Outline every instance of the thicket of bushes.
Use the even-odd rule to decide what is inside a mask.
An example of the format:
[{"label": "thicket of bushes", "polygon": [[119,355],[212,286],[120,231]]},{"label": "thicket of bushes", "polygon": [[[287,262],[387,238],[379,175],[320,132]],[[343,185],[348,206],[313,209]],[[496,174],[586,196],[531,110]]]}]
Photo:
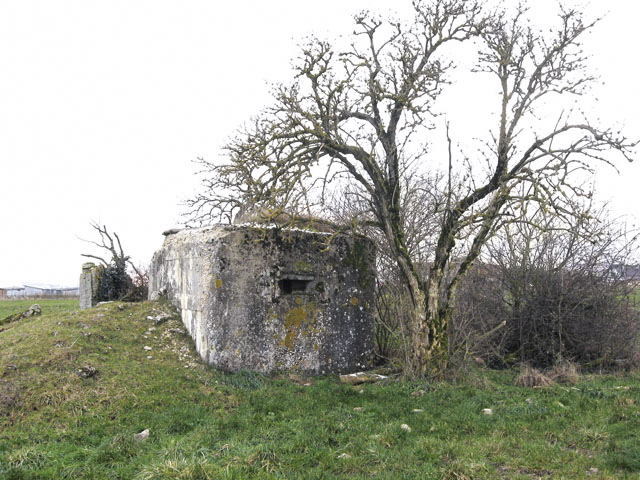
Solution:
[{"label": "thicket of bushes", "polygon": [[145,274],[141,275],[135,274],[133,278],[127,271],[126,264],[118,263],[113,261],[107,265],[102,265],[98,268],[97,277],[96,302],[116,300],[133,301],[133,302],[146,300],[148,292],[148,281]]},{"label": "thicket of bushes", "polygon": [[[472,360],[493,367],[503,367],[519,363],[538,368],[548,368],[566,361],[574,362],[586,369],[626,368],[639,364],[640,304],[636,304],[637,280],[627,278],[619,267],[635,262],[636,242],[622,226],[608,220],[603,211],[595,214],[574,217],[574,224],[558,226],[557,218],[540,214],[530,221],[510,225],[488,245],[483,259],[476,264],[460,285],[450,331],[450,353],[453,360]],[[378,354],[382,360],[401,364],[407,359],[406,350],[411,347],[405,340],[408,336],[403,320],[406,305],[405,292],[400,291],[392,272],[386,271],[381,278],[377,294],[378,324],[376,332]]]},{"label": "thicket of bushes", "polygon": [[460,293],[452,327],[452,349],[467,356],[472,355],[491,366],[499,367],[518,362],[528,364],[538,368],[548,368],[564,360],[569,360],[589,369],[630,366],[638,362],[639,313],[632,297],[633,285],[620,279],[616,280],[606,274],[562,269],[557,270],[540,267],[523,270],[513,267],[507,270],[499,270],[490,275],[479,267],[466,280]]}]

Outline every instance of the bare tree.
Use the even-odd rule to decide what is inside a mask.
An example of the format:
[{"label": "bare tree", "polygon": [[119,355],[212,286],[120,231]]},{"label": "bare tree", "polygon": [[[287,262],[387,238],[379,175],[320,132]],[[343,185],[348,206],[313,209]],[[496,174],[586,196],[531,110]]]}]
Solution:
[{"label": "bare tree", "polygon": [[[356,28],[350,48],[340,52],[327,42],[314,39],[302,48],[293,83],[275,87],[274,104],[246,126],[227,146],[228,159],[223,165],[200,160],[207,174],[204,191],[189,203],[193,220],[231,218],[236,210],[248,206],[269,211],[317,212],[326,203],[328,192],[348,185],[363,207],[350,225],[375,228],[385,241],[409,293],[411,306],[409,325],[414,375],[422,375],[446,365],[448,350],[447,333],[459,280],[469,269],[489,237],[533,201],[560,215],[568,215],[566,198],[583,193],[573,185],[573,174],[595,160],[609,161],[609,150],[628,158],[633,144],[614,132],[593,125],[569,112],[555,112],[556,123],[538,122],[537,109],[553,109],[553,95],[580,95],[592,79],[585,71],[579,39],[594,23],[584,23],[579,11],[561,10],[556,31],[541,33],[528,26],[522,5],[511,12],[486,13],[479,3],[460,0],[434,0],[428,3],[414,2],[415,17],[411,23],[384,21],[366,12],[355,17]],[[498,114],[482,149],[458,163],[450,147],[448,159],[434,158],[425,148],[433,143],[432,112],[456,59],[451,46],[472,41],[479,47],[475,73],[493,77],[499,90],[495,100]],[[448,162],[449,170],[435,193],[446,200],[440,205],[435,242],[426,277],[420,272],[412,249],[421,239],[408,239],[403,213],[408,172],[429,172]]]},{"label": "bare tree", "polygon": [[[409,371],[413,370],[412,344],[408,319],[411,317],[412,308],[406,284],[385,236],[377,227],[363,222],[358,225],[358,231],[374,241],[377,253],[377,279],[375,297],[376,317],[375,328],[376,352],[378,359],[396,366],[400,366]],[[436,172],[425,175],[411,170],[403,175],[403,186],[401,202],[401,219],[408,252],[412,259],[418,275],[426,277],[430,263],[433,258],[442,211],[447,199],[438,185],[444,180],[442,174]],[[331,201],[324,205],[323,215],[328,213],[340,225],[350,225],[353,218],[362,217],[367,210],[367,206],[352,188],[346,188],[337,193]]]},{"label": "bare tree", "polygon": [[116,232],[110,233],[106,226],[102,226],[92,221],[91,227],[98,232],[100,238],[100,242],[89,240],[83,240],[111,253],[111,258],[108,262],[102,257],[90,254],[81,254],[82,256],[99,260],[105,266],[111,264],[115,264],[125,269],[128,264],[139,278],[146,276],[131,260],[130,256],[125,255],[120,239]]},{"label": "bare tree", "polygon": [[[109,232],[106,226],[102,226],[97,223],[91,223],[91,227],[98,233],[100,241],[82,240],[107,251],[112,257],[108,260],[95,254],[81,254],[82,256],[98,260],[102,263],[102,270],[100,274],[98,295],[101,300],[123,299],[140,300],[146,298],[146,291],[148,283],[148,275],[145,270],[135,265],[129,256],[125,254],[119,237],[116,232]],[[127,272],[127,266],[134,271],[134,278],[131,278]]]}]

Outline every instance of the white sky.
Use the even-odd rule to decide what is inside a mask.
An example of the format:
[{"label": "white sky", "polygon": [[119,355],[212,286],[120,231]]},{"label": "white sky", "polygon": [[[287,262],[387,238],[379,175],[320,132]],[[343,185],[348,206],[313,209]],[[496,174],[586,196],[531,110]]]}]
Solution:
[{"label": "white sky", "polygon": [[[101,253],[78,238],[97,239],[89,224],[96,220],[120,235],[126,252],[142,265],[163,242],[162,231],[180,224],[181,202],[199,187],[192,161],[199,156],[214,160],[221,154],[221,146],[240,124],[269,103],[269,83],[290,79],[289,65],[306,33],[331,38],[352,32],[351,15],[364,8],[383,13],[409,11],[410,0],[396,0],[392,9],[388,0],[237,0],[233,1],[161,0],[1,0],[0,9],[0,287],[33,282],[75,286],[84,260],[80,253]],[[593,0],[586,10],[593,16],[610,12],[585,41],[595,69],[606,85],[596,93],[603,119],[625,123],[628,136],[640,138],[640,95],[638,87],[640,32],[636,24],[640,8],[638,0]],[[640,161],[619,165],[621,176],[610,170],[599,173],[597,187],[603,199],[610,199],[615,214],[640,216]]]}]

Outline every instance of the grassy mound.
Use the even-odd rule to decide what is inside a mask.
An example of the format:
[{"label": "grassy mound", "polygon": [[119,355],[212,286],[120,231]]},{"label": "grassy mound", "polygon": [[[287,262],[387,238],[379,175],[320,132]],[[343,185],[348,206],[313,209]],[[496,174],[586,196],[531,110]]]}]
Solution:
[{"label": "grassy mound", "polygon": [[[393,381],[357,386],[341,385],[336,377],[307,379],[294,376],[267,378],[248,371],[230,375],[202,365],[177,316],[163,305],[110,303],[83,312],[53,301],[42,301],[42,315],[4,325],[0,337],[0,479],[67,479],[372,478],[637,478],[640,467],[640,388],[637,375],[581,378],[575,385],[556,385],[537,389],[513,385],[518,372],[475,371],[463,384],[421,384]],[[149,437],[140,441],[135,435],[148,429]]]}]

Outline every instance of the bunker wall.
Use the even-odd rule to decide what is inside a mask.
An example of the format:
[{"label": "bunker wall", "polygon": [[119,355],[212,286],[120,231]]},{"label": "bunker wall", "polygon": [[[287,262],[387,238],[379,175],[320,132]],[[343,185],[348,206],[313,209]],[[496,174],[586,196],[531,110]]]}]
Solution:
[{"label": "bunker wall", "polygon": [[202,229],[184,230],[166,237],[163,247],[153,257],[150,275],[150,295],[163,293],[181,312],[183,322],[193,339],[200,355],[208,363],[230,371],[249,369],[266,373],[281,371],[296,371],[309,374],[340,373],[361,369],[370,361],[373,348],[373,293],[375,254],[372,242],[362,237],[323,234],[300,230],[238,226],[219,226]]}]

